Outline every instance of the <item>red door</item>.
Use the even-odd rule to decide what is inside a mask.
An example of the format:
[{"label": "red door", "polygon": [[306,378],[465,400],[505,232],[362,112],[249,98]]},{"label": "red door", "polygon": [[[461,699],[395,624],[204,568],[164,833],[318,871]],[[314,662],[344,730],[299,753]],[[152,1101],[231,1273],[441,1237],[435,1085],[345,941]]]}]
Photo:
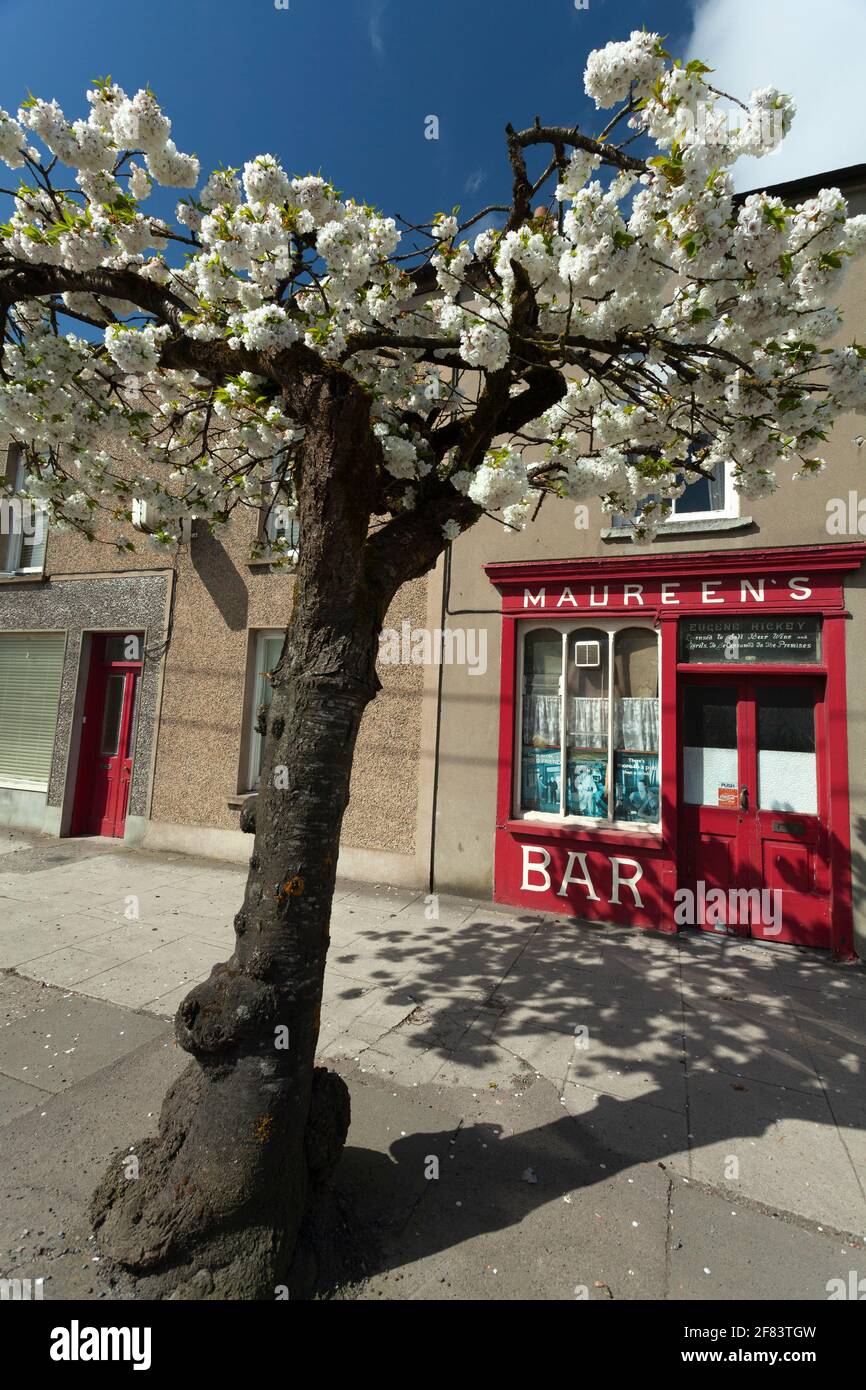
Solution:
[{"label": "red door", "polygon": [[141,652],[141,638],[134,635],[101,635],[94,637],[79,758],[79,767],[72,833],[123,837],[131,781],[142,662],[130,654]]},{"label": "red door", "polygon": [[716,676],[684,680],[681,709],[682,759],[680,798],[683,832],[680,885],[693,895],[680,899],[680,922],[711,931],[812,946],[830,946],[830,883],[824,741],[825,715],[823,681],[812,678],[749,675],[741,677]]}]

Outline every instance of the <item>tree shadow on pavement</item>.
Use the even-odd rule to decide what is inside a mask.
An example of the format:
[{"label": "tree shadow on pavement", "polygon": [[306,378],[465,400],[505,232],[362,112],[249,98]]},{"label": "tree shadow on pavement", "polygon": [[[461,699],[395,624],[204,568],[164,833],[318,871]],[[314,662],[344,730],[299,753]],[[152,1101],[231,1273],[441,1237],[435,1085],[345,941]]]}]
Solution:
[{"label": "tree shadow on pavement", "polygon": [[[355,1134],[364,1135],[363,1113],[375,1085],[407,1102],[402,1133],[382,1153],[351,1136],[335,1180],[345,1209],[372,1233],[364,1254],[368,1272],[399,1268],[478,1236],[519,1225],[532,1211],[558,1200],[576,1200],[623,1170],[649,1164],[663,1177],[677,1175],[845,1233],[866,1230],[866,1202],[856,1160],[866,1153],[866,1100],[861,1079],[866,1023],[866,971],[838,965],[820,953],[692,932],[671,936],[488,909],[463,918],[442,899],[443,920],[427,923],[420,899],[334,950],[329,966],[335,996],[371,1002],[351,1026],[359,1050],[354,1075]],[[390,1010],[399,1021],[377,1038],[364,1021],[387,1020]],[[731,1158],[741,1167],[734,1188],[729,1184]],[[439,1160],[440,1180],[429,1177],[431,1156]]]}]

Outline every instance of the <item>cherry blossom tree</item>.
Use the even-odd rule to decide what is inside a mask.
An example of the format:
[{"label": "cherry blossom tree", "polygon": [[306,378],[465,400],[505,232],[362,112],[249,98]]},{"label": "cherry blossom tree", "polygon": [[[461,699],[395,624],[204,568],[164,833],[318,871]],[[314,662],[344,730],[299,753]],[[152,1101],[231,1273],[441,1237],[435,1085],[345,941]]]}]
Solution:
[{"label": "cherry blossom tree", "polygon": [[70,122],[56,103],[29,98],[15,116],[0,111],[0,158],[21,177],[0,235],[0,440],[26,450],[29,497],[41,499],[53,523],[129,550],[134,500],[148,502],[157,546],[172,547],[186,515],[219,529],[236,508],[288,507],[301,526],[294,598],[269,712],[252,858],[232,956],[185,998],[176,1015],[176,1040],[193,1058],[164,1101],[158,1135],[139,1144],[140,1178],[129,1182],[119,1155],[97,1191],[92,1208],[102,1250],[137,1276],[148,1295],[269,1298],[288,1271],[309,1192],[335,1164],[348,1130],[348,1101],[342,1081],[314,1064],[339,839],[359,721],[377,691],[376,656],[384,614],[401,585],[431,569],[442,550],[486,513],[519,529],[548,495],[581,501],[595,495],[647,537],[689,481],[732,460],[737,491],[752,498],[821,470],[820,447],[836,415],[866,403],[865,349],[826,345],[841,323],[832,301],[845,266],[866,245],[866,217],[848,218],[840,191],[830,188],[796,207],[763,193],[735,200],[730,167],[739,155],[768,153],[789,129],[794,104],[770,87],[740,106],[713,88],[707,65],[672,61],[656,35],[640,32],[589,55],[584,88],[611,115],[597,135],[542,123],[506,133],[512,200],[461,222],[458,209],[411,228],[339,193],[321,176],[291,177],[269,153],[212,173],[169,221],[146,210],[154,187],[196,189],[199,161],[177,149],[153,92],[129,95],[106,79],[87,93],[89,115]]}]

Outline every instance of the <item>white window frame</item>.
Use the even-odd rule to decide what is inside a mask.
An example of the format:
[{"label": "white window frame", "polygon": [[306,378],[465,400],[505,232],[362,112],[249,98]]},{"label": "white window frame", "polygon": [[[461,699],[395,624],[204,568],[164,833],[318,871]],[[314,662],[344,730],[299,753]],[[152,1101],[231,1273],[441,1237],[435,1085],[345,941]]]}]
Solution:
[{"label": "white window frame", "polygon": [[[592,628],[608,635],[608,673],[607,688],[608,710],[608,774],[612,784],[608,810],[613,808],[614,738],[614,636],[619,631],[635,628],[653,632],[656,637],[659,685],[657,698],[661,715],[662,696],[661,633],[650,618],[627,617],[600,620],[593,614],[574,613],[567,618],[557,617],[540,618],[518,622],[517,663],[517,687],[518,695],[513,736],[513,787],[512,816],[513,820],[584,828],[589,830],[644,834],[648,832],[660,833],[661,826],[661,779],[663,734],[661,717],[659,717],[659,747],[657,751],[659,771],[659,821],[619,821],[611,817],[604,819],[566,814],[566,779],[564,772],[567,755],[567,712],[564,687],[564,678],[569,657],[569,634],[577,628]],[[524,676],[524,647],[527,633],[542,629],[559,631],[562,638],[563,664],[560,676],[560,750],[562,770],[560,777],[560,814],[523,810],[521,802]]]},{"label": "white window frame", "polygon": [[724,504],[722,508],[699,511],[676,512],[676,503],[679,499],[674,500],[671,513],[659,529],[674,523],[681,525],[693,523],[697,524],[716,519],[731,519],[738,518],[740,514],[740,496],[733,486],[734,468],[734,461],[727,461],[724,465]]},{"label": "white window frame", "polygon": [[279,501],[276,495],[282,466],[281,456],[277,455],[271,462],[271,488],[273,495],[272,500],[263,510],[262,535],[267,542],[269,552],[277,539],[286,536],[291,540],[294,532],[295,543],[286,550],[278,553],[277,558],[297,561],[299,553],[300,529],[298,516],[287,503]]},{"label": "white window frame", "polygon": [[[40,575],[44,574],[48,524],[46,507],[34,501],[33,506],[40,513],[44,541],[42,563],[38,565],[21,566],[20,562],[24,543],[24,532],[17,529],[0,538],[5,544],[4,567],[0,572],[5,577],[12,577],[18,575]],[[7,465],[6,482],[9,494],[16,494],[23,485],[26,474],[26,459],[23,451],[14,445],[10,445],[7,454]],[[10,480],[10,467],[13,474]]]},{"label": "white window frame", "polygon": [[[162,520],[156,512],[153,502],[139,498],[131,498],[131,514],[133,528],[146,536],[152,534],[161,528]],[[168,522],[166,526],[177,527],[178,538],[181,545],[190,543],[192,536],[192,525],[196,519],[194,515],[184,515],[177,521]]]},{"label": "white window frame", "polygon": [[278,538],[287,535],[291,539],[294,527],[295,535],[295,543],[286,550],[279,552],[279,557],[297,559],[298,555],[299,533],[299,524],[296,514],[285,504],[277,503],[270,506],[267,515],[264,531],[270,549]]},{"label": "white window frame", "polygon": [[247,764],[247,789],[249,793],[257,792],[259,788],[264,740],[256,728],[257,713],[260,706],[260,683],[263,679],[265,644],[270,639],[286,637],[283,629],[259,629],[254,632],[255,640],[253,655],[254,664],[251,674],[251,683],[249,711],[249,750]]}]

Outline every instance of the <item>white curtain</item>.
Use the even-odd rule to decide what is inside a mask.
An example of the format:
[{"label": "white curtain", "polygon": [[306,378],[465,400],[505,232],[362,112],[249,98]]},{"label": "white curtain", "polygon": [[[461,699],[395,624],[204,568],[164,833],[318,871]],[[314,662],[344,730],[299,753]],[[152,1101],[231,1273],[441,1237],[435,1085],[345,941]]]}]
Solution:
[{"label": "white curtain", "polygon": [[[659,703],[657,697],[629,697],[615,700],[614,743],[615,748],[657,753],[659,746]],[[568,722],[567,735],[569,744],[581,748],[606,750],[608,738],[608,701],[602,697],[569,697],[567,709]],[[560,740],[560,704],[558,695],[534,695],[526,694],[523,703],[523,738],[525,746],[542,745],[558,747]]]},{"label": "white curtain", "polygon": [[560,746],[560,704],[558,695],[525,694],[523,702],[523,741],[525,746],[539,745]]},{"label": "white curtain", "polygon": [[608,739],[608,701],[602,697],[569,697],[568,706],[568,743],[579,748],[606,750]]},{"label": "white curtain", "polygon": [[659,700],[655,697],[626,697],[615,701],[614,728],[614,744],[616,748],[647,752],[657,752],[659,747]]}]

